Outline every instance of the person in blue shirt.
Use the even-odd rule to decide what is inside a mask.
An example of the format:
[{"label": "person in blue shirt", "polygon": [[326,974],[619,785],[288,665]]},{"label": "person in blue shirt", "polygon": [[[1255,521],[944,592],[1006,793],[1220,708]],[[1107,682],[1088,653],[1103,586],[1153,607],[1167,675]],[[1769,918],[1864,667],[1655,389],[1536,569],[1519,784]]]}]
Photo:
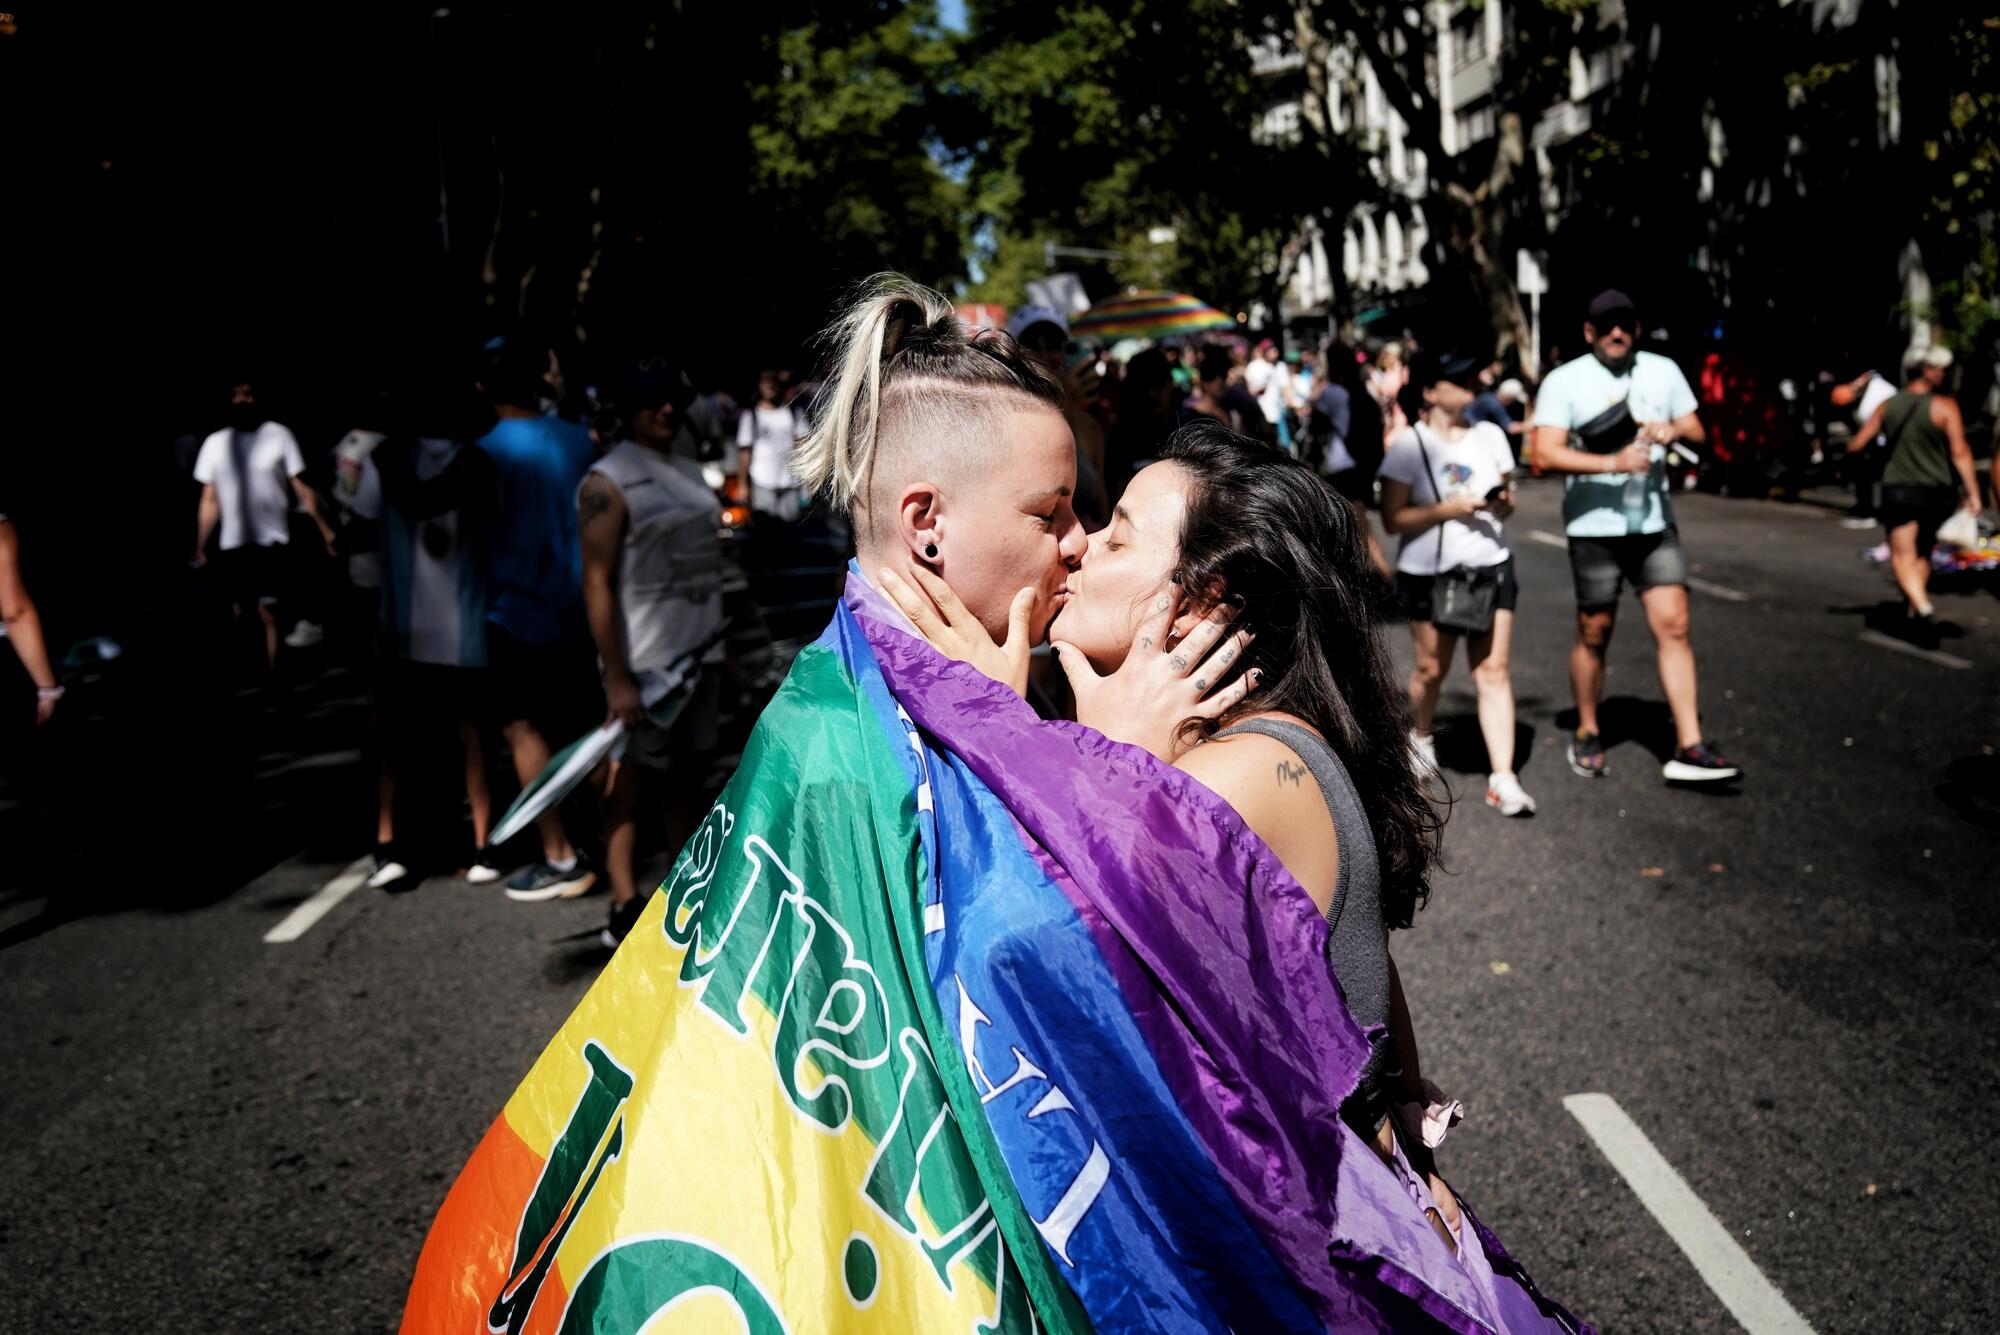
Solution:
[{"label": "person in blue shirt", "polygon": [[1611,289],[1592,299],[1583,328],[1592,354],[1560,365],[1543,381],[1536,405],[1535,460],[1545,472],[1565,475],[1564,517],[1578,609],[1578,633],[1571,657],[1571,675],[1579,722],[1569,747],[1570,766],[1581,776],[1600,777],[1607,762],[1598,724],[1605,660],[1622,589],[1629,581],[1637,592],[1656,643],[1658,672],[1675,724],[1677,749],[1662,769],[1669,783],[1735,779],[1741,771],[1703,740],[1697,698],[1696,666],[1689,630],[1688,572],[1665,483],[1666,447],[1677,441],[1704,442],[1696,397],[1679,367],[1666,357],[1638,350],[1639,322],[1631,297]]},{"label": "person in blue shirt", "polygon": [[[489,536],[491,556],[487,644],[492,702],[521,784],[531,784],[553,755],[539,723],[578,714],[585,699],[601,700],[582,598],[582,559],[574,497],[597,452],[585,428],[541,411],[540,400],[553,389],[554,354],[538,343],[512,339],[497,351],[484,382],[499,421],[476,443],[494,463],[499,503]],[[544,858],[507,881],[508,898],[528,902],[581,896],[595,885],[596,873],[565,831],[557,809],[537,818]]]}]

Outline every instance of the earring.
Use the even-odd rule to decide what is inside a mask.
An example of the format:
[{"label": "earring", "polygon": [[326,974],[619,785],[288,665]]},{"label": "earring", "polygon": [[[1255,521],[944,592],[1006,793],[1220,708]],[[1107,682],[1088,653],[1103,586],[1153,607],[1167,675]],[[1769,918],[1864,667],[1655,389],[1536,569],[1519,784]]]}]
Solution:
[{"label": "earring", "polygon": [[938,550],[935,542],[925,545],[924,554],[927,559],[936,559],[938,555]]}]

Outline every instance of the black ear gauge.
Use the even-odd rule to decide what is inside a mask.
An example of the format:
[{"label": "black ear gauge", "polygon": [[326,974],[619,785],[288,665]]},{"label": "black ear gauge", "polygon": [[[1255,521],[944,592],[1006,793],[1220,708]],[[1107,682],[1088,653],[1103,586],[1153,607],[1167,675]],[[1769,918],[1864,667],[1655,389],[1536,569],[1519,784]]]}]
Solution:
[{"label": "black ear gauge", "polygon": [[937,546],[933,543],[925,545],[924,554],[927,559],[936,559],[938,552]]}]

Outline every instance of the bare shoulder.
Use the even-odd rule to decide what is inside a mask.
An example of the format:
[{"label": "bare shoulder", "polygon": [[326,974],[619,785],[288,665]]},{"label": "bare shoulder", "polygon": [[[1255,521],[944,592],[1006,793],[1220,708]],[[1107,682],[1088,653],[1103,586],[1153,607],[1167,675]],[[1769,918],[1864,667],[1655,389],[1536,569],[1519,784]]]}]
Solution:
[{"label": "bare shoulder", "polygon": [[1302,758],[1283,742],[1259,733],[1241,733],[1198,745],[1177,761],[1175,765],[1227,802],[1324,909],[1331,892],[1337,857],[1332,819],[1317,782]]}]

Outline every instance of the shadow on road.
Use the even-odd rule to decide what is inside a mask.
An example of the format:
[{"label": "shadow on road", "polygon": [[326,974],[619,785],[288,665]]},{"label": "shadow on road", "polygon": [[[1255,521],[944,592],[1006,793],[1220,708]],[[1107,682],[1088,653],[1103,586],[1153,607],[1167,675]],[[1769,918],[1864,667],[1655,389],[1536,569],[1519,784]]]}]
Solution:
[{"label": "shadow on road", "polygon": [[1947,767],[1945,781],[1934,789],[1934,795],[1965,822],[1987,831],[2000,832],[2000,756],[1981,755],[1955,758]]}]

